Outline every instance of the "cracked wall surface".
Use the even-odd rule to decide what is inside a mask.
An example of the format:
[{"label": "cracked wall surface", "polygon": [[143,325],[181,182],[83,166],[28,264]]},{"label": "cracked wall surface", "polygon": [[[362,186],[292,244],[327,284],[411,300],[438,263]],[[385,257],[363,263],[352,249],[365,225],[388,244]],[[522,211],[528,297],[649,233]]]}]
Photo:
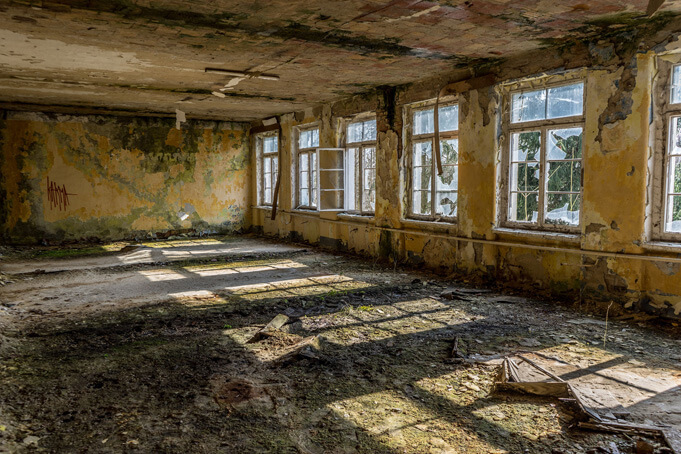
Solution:
[{"label": "cracked wall surface", "polygon": [[6,112],[0,124],[2,180],[0,187],[3,214],[0,220],[0,235],[7,242],[27,242],[73,240],[86,238],[113,239],[140,237],[174,231],[219,232],[239,230],[248,225],[250,167],[247,131],[242,123],[196,122],[184,123],[181,130],[175,129],[175,121],[166,119],[47,115],[43,114]]}]

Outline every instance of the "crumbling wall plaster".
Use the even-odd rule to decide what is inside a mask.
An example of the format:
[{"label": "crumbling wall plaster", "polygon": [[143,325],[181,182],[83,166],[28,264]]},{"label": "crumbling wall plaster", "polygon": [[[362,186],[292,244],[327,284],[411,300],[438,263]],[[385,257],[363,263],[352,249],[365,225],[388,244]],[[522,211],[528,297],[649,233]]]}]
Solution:
[{"label": "crumbling wall plaster", "polygon": [[0,226],[3,239],[12,242],[30,242],[90,238],[115,239],[167,233],[171,231],[220,232],[239,230],[248,226],[250,214],[248,209],[250,172],[247,132],[242,124],[207,122],[184,123],[182,130],[177,130],[172,119],[145,119],[87,116],[64,116],[8,112],[0,127],[2,138],[2,176],[3,208],[7,213]]}]

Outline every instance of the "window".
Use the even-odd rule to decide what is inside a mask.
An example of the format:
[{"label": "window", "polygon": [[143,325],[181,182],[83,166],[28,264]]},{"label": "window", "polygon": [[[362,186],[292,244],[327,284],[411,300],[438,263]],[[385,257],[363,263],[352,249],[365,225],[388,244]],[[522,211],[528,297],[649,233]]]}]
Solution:
[{"label": "window", "polygon": [[258,201],[261,206],[267,206],[272,205],[278,170],[278,136],[276,132],[263,134],[256,136],[256,147],[258,154],[259,178],[259,195]]},{"label": "window", "polygon": [[671,69],[671,86],[669,92],[669,103],[666,107],[667,129],[667,138],[666,151],[664,159],[664,191],[662,232],[668,236],[681,233],[681,65],[676,64]]},{"label": "window", "polygon": [[412,150],[411,163],[411,191],[410,216],[430,220],[438,218],[455,218],[457,214],[458,168],[458,104],[439,106],[439,119],[441,162],[444,173],[438,177],[433,150],[435,137],[434,130],[434,107],[412,110],[411,143]]},{"label": "window", "polygon": [[297,152],[297,196],[296,207],[306,209],[317,209],[317,157],[316,148],[319,147],[319,128],[312,129],[302,129],[298,131]]},{"label": "window", "polygon": [[510,114],[506,119],[508,127],[508,183],[506,219],[507,223],[517,226],[569,231],[576,230],[580,223],[582,172],[584,83],[580,82],[533,90],[510,93]]},{"label": "window", "polygon": [[350,211],[368,214],[373,213],[375,208],[376,180],[376,119],[361,121],[356,121],[348,124],[346,134],[347,164],[355,168],[346,168],[347,188],[347,196],[346,209]]}]

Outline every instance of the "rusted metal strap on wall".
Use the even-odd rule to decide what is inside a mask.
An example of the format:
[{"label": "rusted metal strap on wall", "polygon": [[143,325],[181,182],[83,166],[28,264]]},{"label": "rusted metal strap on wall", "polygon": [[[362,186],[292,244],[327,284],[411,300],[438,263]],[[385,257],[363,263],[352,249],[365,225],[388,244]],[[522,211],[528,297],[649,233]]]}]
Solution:
[{"label": "rusted metal strap on wall", "polygon": [[458,94],[474,89],[478,89],[493,85],[497,78],[492,74],[478,77],[446,85],[438,92],[434,112],[434,137],[435,135],[434,151],[438,175],[443,175],[443,170],[441,160],[440,129],[439,128],[439,106],[440,98],[444,96]]}]

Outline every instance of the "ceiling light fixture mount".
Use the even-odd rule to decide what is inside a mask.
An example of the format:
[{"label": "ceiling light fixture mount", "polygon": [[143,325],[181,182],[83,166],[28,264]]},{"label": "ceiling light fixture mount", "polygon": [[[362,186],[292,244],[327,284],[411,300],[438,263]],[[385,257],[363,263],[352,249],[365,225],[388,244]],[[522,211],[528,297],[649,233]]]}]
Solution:
[{"label": "ceiling light fixture mount", "polygon": [[212,68],[208,67],[204,69],[206,73],[213,73],[236,77],[251,78],[276,81],[280,79],[279,75],[267,74],[258,72],[244,71],[233,70],[217,68]]}]

